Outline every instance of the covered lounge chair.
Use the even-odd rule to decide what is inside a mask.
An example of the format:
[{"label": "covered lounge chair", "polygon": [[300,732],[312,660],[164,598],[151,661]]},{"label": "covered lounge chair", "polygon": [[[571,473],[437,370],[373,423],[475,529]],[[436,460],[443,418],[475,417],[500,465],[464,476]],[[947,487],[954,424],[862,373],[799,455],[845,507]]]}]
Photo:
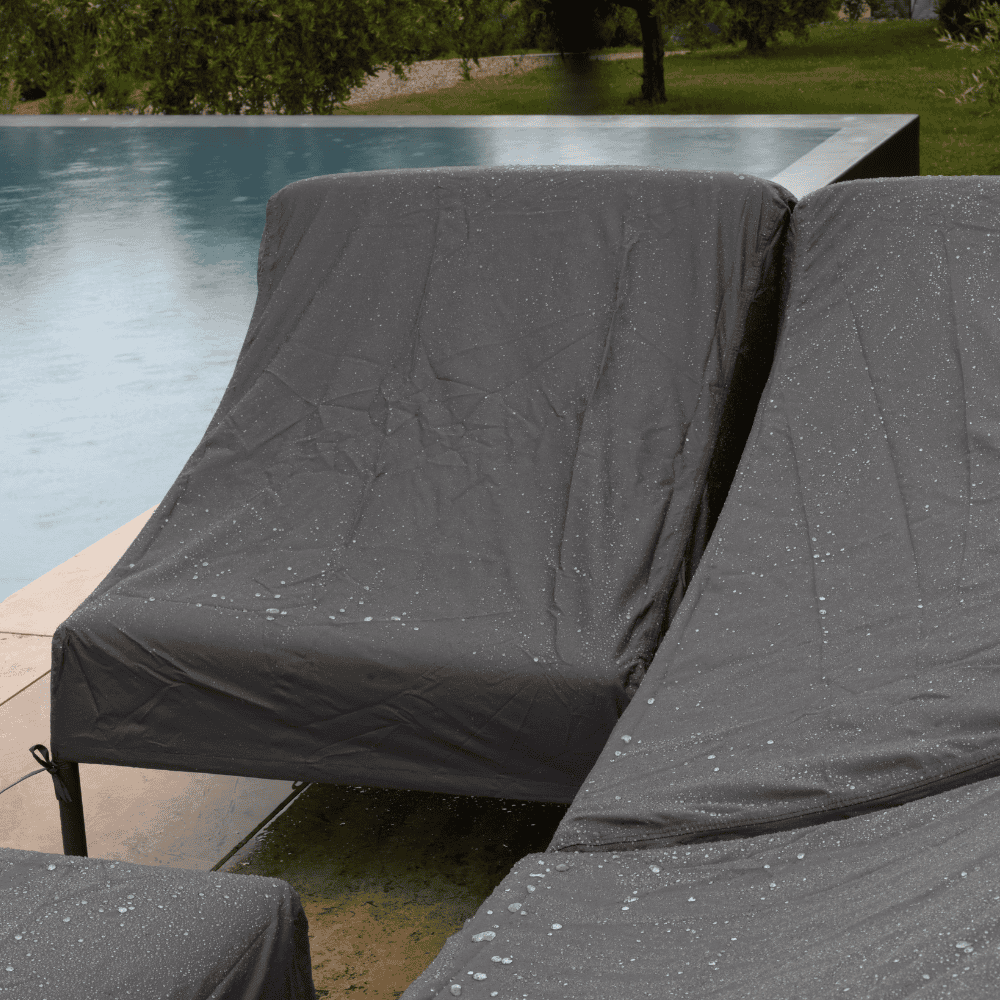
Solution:
[{"label": "covered lounge chair", "polygon": [[545,851],[524,858],[403,997],[408,1000],[435,996],[799,1000],[824,997],[995,997],[1000,976],[1000,291],[1000,180],[989,176],[849,181],[812,193],[795,205],[786,253],[788,296],[772,370],[732,488],[700,565],[640,687]]},{"label": "covered lounge chair", "polygon": [[[201,443],[129,551],[53,636],[51,743],[66,855],[87,855],[78,766],[82,762],[571,803],[639,685],[700,558],[731,481],[771,362],[780,312],[782,252],[794,197],[758,177],[624,168],[533,168],[403,170],[313,178],[284,187],[269,202],[258,267],[258,300],[233,377]],[[13,927],[35,919],[37,906],[91,919],[80,934],[55,916],[7,944],[11,968],[0,974],[0,987],[23,990],[41,974],[40,956],[89,949],[108,995],[123,996],[142,979],[137,950],[143,931],[124,900],[119,935],[86,907],[128,887],[154,918],[162,906],[190,933],[170,938],[169,959],[144,966],[171,998],[310,997],[304,917],[292,887],[269,880],[149,869],[115,863],[0,850],[0,888]],[[284,950],[271,979],[249,979],[240,957],[259,949],[262,936]]]},{"label": "covered lounge chair", "polygon": [[259,295],[236,370],[205,436],[149,522],[105,580],[53,635],[52,759],[570,803],[647,669],[698,559],[736,466],[770,362],[777,330],[780,254],[794,198],[760,178],[643,169],[535,167],[382,171],[315,178],[291,184],[270,199],[258,267]]}]

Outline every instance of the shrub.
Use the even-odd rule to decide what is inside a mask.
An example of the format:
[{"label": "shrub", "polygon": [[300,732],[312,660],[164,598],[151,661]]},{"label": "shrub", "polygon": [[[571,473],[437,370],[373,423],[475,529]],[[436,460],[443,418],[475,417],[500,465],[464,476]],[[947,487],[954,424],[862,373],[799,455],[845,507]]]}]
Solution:
[{"label": "shrub", "polygon": [[972,83],[965,78],[965,66],[959,78],[959,90],[950,94],[938,87],[941,96],[952,98],[959,104],[974,103],[981,99],[990,106],[982,115],[990,114],[1000,108],[1000,3],[983,4],[969,12],[967,26],[975,33],[975,41],[968,41],[963,33],[956,41],[947,29],[939,41],[948,43],[946,47],[989,53],[994,56],[992,63],[983,67],[982,73],[971,72]]},{"label": "shrub", "polygon": [[597,36],[600,48],[614,48],[628,46],[642,47],[642,35],[637,13],[634,8],[616,5],[610,13],[599,19],[597,27]]},{"label": "shrub", "polygon": [[982,34],[983,28],[978,16],[978,11],[982,4],[982,0],[936,0],[935,7],[940,28],[947,33]]},{"label": "shrub", "polygon": [[[54,7],[46,0],[6,0],[0,19],[0,50],[6,57],[0,65],[0,79],[7,85],[12,79],[18,100],[33,100],[48,96],[57,113],[62,110],[66,94],[72,92],[71,80],[73,68],[84,56],[84,52],[97,34],[92,26],[84,27],[64,9]],[[29,34],[23,28],[26,22],[34,26]]]},{"label": "shrub", "polygon": [[[181,114],[217,111],[240,113],[245,102],[253,113],[262,113],[264,103],[291,114],[324,113],[332,109],[368,77],[389,64],[402,77],[404,66],[414,63],[435,20],[448,28],[455,23],[455,4],[444,0],[282,0],[279,20],[266,0],[105,0],[101,5],[85,0],[63,0],[57,9],[44,0],[2,0],[0,7],[0,74],[28,82],[49,93],[54,113],[62,110],[64,92],[77,89],[98,109],[107,95],[117,96],[128,78],[152,82],[142,95],[150,110]],[[479,12],[500,7],[500,0],[462,0],[466,8]],[[474,57],[481,39],[472,36],[466,51]]]}]

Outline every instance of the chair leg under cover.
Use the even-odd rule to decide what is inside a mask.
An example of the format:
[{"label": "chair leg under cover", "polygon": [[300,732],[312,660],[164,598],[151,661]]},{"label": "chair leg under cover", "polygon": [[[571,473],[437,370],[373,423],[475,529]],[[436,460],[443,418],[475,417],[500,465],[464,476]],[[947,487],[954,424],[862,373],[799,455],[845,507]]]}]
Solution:
[{"label": "chair leg under cover", "polygon": [[72,797],[72,801],[59,800],[60,817],[64,855],[88,856],[84,815],[78,762],[59,761],[55,764],[62,780]]}]

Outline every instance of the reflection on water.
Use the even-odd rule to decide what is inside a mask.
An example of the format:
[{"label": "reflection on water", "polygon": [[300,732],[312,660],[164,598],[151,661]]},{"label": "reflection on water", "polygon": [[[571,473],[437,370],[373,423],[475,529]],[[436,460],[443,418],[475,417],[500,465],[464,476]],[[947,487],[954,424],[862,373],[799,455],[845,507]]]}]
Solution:
[{"label": "reflection on water", "polygon": [[0,373],[0,425],[4,427],[3,475],[0,479],[0,522],[7,526],[0,570],[0,600],[158,502],[198,443],[224,391],[244,339],[256,296],[256,263],[268,197],[293,181],[329,173],[402,167],[491,164],[622,164],[735,171],[773,177],[837,130],[730,127],[694,128],[395,127],[75,127],[0,128],[0,279],[5,294],[0,331],[5,363]]}]

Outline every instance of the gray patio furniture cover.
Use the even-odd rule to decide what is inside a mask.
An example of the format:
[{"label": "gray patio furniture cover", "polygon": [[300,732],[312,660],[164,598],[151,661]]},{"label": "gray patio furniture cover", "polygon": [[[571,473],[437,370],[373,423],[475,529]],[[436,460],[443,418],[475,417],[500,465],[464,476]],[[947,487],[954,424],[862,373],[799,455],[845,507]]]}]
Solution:
[{"label": "gray patio furniture cover", "polygon": [[196,872],[116,861],[0,848],[0,996],[21,1000],[141,1000],[315,1000],[306,914],[296,891],[284,880],[214,872]]},{"label": "gray patio furniture cover", "polygon": [[830,823],[749,838],[623,852],[530,854],[519,862],[461,930],[452,935],[426,971],[402,995],[401,999],[530,1000],[822,1000],[829,998],[996,1000],[1000,969],[1000,779],[990,779],[898,807]]},{"label": "gray patio furniture cover", "polygon": [[735,471],[772,358],[778,323],[781,255],[794,197],[758,177],[624,167],[525,167],[404,170],[325,176],[289,184],[270,199],[259,257],[257,302],[234,375],[203,439],[130,550],[53,636],[51,748],[59,760],[570,803],[639,684],[691,577]]},{"label": "gray patio furniture cover", "polygon": [[788,1000],[840,996],[893,1000],[913,997],[994,999],[1000,977],[1000,671],[998,667],[1000,564],[1000,177],[953,177],[852,181],[811,193],[794,208],[786,256],[790,291],[773,367],[732,489],[697,572],[642,684],[545,852],[525,857],[405,994],[404,1000],[439,996]]},{"label": "gray patio furniture cover", "polygon": [[745,836],[835,819],[912,800],[1000,773],[1000,234],[1000,177],[917,178],[848,181],[814,192],[797,203],[789,232],[790,291],[772,371],[725,507],[687,594],[633,702],[556,832],[553,848],[648,847],[727,835]]}]

